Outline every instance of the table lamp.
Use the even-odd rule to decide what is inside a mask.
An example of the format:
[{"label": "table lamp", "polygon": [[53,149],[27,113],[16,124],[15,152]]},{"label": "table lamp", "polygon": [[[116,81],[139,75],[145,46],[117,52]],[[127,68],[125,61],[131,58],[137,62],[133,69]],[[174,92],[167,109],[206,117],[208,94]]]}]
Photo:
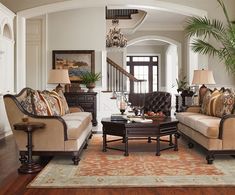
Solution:
[{"label": "table lamp", "polygon": [[63,88],[60,84],[69,84],[71,83],[69,77],[68,70],[66,69],[54,69],[50,70],[48,78],[48,83],[53,84],[58,84],[56,87],[56,91],[58,92],[59,90],[63,90]]},{"label": "table lamp", "polygon": [[205,85],[206,84],[215,84],[215,82],[212,71],[208,70],[207,70],[201,69],[203,70],[194,70],[194,72],[192,84],[201,85],[202,85],[199,90],[199,105],[201,105],[203,100],[203,98],[206,92],[207,88]]}]

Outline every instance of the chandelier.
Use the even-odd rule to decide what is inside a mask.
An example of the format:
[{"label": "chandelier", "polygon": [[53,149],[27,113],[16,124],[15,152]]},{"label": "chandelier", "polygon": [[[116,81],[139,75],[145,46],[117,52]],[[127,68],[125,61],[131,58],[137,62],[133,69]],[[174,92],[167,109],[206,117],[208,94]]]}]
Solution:
[{"label": "chandelier", "polygon": [[112,22],[112,26],[113,24],[114,28],[110,28],[110,29],[107,35],[106,36],[106,47],[113,47],[122,48],[126,46],[127,44],[127,40],[121,32],[121,30],[117,28],[118,24],[119,24],[119,20],[117,19],[113,19]]}]

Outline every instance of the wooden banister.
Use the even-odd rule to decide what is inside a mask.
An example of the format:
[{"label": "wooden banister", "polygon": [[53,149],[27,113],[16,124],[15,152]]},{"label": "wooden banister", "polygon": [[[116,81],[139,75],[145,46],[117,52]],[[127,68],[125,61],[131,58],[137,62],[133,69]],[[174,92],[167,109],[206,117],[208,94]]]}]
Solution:
[{"label": "wooden banister", "polygon": [[128,78],[130,81],[131,82],[142,82],[145,80],[140,80],[136,78],[131,74],[124,69],[119,65],[113,61],[109,58],[107,58],[107,91],[102,91],[105,92],[122,91],[126,91],[126,82]]}]

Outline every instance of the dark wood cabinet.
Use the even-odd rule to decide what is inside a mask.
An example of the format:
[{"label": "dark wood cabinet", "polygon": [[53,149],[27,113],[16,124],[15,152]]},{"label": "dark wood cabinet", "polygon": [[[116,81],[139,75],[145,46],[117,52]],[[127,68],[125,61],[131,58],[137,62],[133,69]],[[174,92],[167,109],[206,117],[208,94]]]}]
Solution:
[{"label": "dark wood cabinet", "polygon": [[64,94],[68,103],[69,106],[79,106],[83,108],[85,112],[91,112],[92,114],[92,122],[93,126],[96,126],[97,124],[97,102],[96,97],[97,93],[95,92],[65,92]]}]

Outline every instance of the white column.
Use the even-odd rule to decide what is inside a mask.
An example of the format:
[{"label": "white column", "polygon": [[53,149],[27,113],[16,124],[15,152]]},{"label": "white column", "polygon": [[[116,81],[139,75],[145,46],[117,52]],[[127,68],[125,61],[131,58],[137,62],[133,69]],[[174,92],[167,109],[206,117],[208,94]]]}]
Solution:
[{"label": "white column", "polygon": [[22,88],[26,87],[26,20],[24,17],[17,15],[16,20],[16,26],[17,30],[16,37],[16,92],[19,92]]}]

